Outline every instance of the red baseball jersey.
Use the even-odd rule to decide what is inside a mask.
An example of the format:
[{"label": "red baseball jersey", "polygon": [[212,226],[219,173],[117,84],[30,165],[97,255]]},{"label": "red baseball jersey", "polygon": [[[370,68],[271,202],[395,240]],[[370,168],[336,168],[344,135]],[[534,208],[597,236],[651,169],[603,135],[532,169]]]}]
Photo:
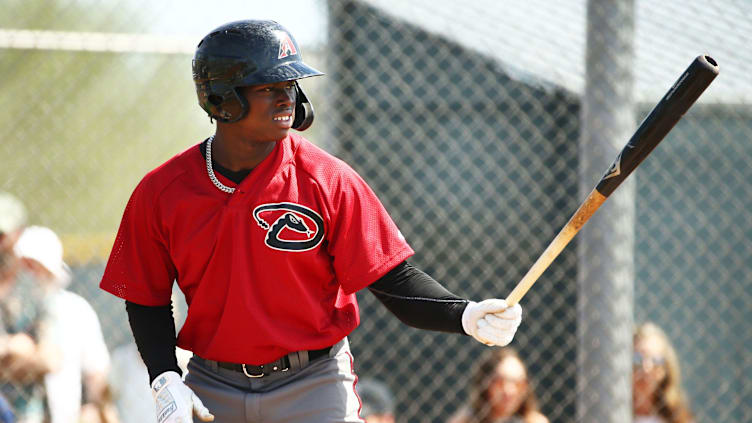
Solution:
[{"label": "red baseball jersey", "polygon": [[372,190],[352,168],[298,135],[290,134],[238,185],[218,174],[220,182],[237,189],[232,195],[219,191],[209,179],[204,158],[197,145],[189,148],[146,175],[134,191],[128,203],[100,285],[103,290],[140,305],[169,305],[173,284],[176,280],[189,306],[186,320],[178,336],[178,346],[207,359],[253,364],[267,363],[293,351],[322,348],[338,342],[360,323],[355,292],[371,284],[414,253]]}]

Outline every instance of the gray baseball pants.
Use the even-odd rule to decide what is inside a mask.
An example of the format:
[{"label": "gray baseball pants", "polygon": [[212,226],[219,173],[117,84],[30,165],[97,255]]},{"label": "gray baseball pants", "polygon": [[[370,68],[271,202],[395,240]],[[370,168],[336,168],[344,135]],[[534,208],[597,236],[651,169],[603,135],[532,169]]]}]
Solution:
[{"label": "gray baseball pants", "polygon": [[216,363],[195,356],[190,360],[185,382],[196,394],[215,417],[214,423],[255,423],[259,422],[314,423],[365,422],[359,415],[361,404],[355,390],[356,376],[354,372],[352,355],[346,337],[331,349],[329,355],[307,363],[307,357],[302,357],[298,365],[286,372],[280,372],[258,378],[250,378],[241,372],[218,367]]}]

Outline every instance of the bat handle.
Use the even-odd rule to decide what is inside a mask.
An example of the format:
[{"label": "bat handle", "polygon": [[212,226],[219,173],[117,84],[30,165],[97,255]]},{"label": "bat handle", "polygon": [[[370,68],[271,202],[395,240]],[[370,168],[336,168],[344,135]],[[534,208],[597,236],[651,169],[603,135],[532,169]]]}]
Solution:
[{"label": "bat handle", "polygon": [[[522,298],[533,285],[527,283],[524,285],[517,285],[513,290],[507,297],[505,301],[511,307],[519,303]],[[523,279],[521,282],[525,281]]]},{"label": "bat handle", "polygon": [[595,189],[593,189],[587,198],[566,224],[548,246],[521,280],[507,297],[506,302],[511,306],[516,305],[532,286],[588,220],[603,203],[608,198]]},{"label": "bat handle", "polygon": [[507,297],[506,301],[509,306],[517,304],[533,285],[573,237],[577,233],[571,229],[570,225],[566,225],[559,233],[549,245]]}]

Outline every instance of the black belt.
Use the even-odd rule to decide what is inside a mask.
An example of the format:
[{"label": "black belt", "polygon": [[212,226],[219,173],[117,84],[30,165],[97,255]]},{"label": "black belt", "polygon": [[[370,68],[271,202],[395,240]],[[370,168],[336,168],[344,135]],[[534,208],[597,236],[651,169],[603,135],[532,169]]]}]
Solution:
[{"label": "black belt", "polygon": [[[265,376],[273,373],[289,371],[291,366],[289,355],[286,355],[277,360],[263,365],[255,365],[216,361],[218,367],[244,373],[246,376],[256,378]],[[332,347],[331,346],[323,349],[307,351],[309,362],[328,355]],[[290,354],[299,354],[297,351]]]}]

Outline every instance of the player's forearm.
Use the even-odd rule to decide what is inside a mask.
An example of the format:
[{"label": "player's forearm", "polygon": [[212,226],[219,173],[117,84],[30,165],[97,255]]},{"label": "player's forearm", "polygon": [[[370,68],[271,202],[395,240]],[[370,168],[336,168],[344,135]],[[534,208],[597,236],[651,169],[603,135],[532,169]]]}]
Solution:
[{"label": "player's forearm", "polygon": [[145,306],[126,301],[126,309],[135,341],[140,354],[148,370],[150,383],[159,375],[166,371],[174,371],[181,375],[182,373],[177,363],[175,352],[176,342],[175,325],[171,305],[161,306]]},{"label": "player's forearm", "polygon": [[431,277],[408,263],[404,261],[383,277],[369,286],[369,290],[398,318],[404,323],[410,326],[422,329],[465,334],[460,320],[468,301],[457,296],[449,291]]}]

